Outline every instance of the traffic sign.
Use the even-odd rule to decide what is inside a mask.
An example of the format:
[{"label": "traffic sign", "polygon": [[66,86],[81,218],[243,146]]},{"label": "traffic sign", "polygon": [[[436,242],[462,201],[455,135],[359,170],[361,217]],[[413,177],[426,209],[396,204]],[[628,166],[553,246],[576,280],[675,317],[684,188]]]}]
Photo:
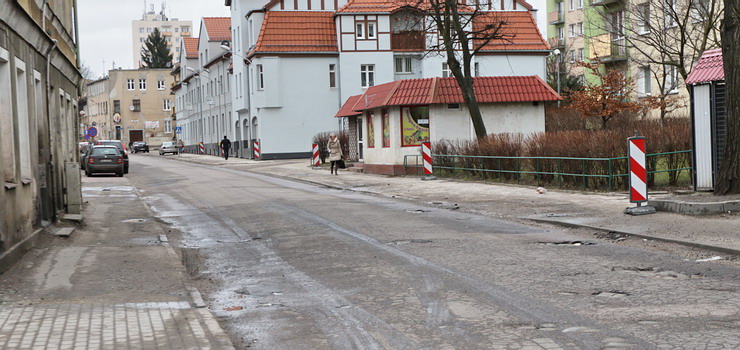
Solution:
[{"label": "traffic sign", "polygon": [[175,133],[177,134],[181,134],[182,132],[182,127],[180,126],[176,126],[175,129]]},{"label": "traffic sign", "polygon": [[84,137],[85,140],[89,140],[90,138],[91,137],[87,134],[85,134]]},{"label": "traffic sign", "polygon": [[93,127],[90,127],[88,130],[88,136],[93,137],[95,137],[97,134],[98,133],[97,128]]}]

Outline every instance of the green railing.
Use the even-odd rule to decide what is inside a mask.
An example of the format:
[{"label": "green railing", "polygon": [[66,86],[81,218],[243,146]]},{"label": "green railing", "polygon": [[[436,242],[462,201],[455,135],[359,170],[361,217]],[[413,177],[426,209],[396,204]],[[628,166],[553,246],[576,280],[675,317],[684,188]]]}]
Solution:
[{"label": "green railing", "polygon": [[[588,188],[605,188],[609,191],[619,187],[626,188],[628,182],[627,157],[603,158],[556,157],[526,157],[447,155],[432,154],[435,175],[472,175],[501,181],[534,182],[540,185],[557,183],[558,187],[569,186],[579,186],[584,190]],[[653,188],[658,180],[674,187],[684,182],[691,183],[691,150],[681,151],[647,154],[648,186]],[[405,155],[404,160],[404,169],[407,174],[412,167],[418,175],[422,168],[421,155]]]}]

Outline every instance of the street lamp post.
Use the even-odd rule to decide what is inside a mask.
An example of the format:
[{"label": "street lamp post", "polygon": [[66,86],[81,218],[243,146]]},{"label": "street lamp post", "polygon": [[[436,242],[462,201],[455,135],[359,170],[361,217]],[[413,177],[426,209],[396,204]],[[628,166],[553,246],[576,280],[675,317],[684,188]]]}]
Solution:
[{"label": "street lamp post", "polygon": [[[557,84],[557,92],[560,96],[561,88],[560,66],[561,64],[561,53],[559,49],[554,49],[556,50],[553,50],[552,54],[556,56],[556,60]],[[557,101],[557,106],[560,107],[560,100]]]}]

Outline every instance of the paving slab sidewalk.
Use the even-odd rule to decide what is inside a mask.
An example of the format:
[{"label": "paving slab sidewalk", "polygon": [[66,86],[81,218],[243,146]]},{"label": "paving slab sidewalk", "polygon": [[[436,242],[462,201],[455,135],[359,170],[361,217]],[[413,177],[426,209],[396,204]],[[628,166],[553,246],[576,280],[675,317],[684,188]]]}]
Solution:
[{"label": "paving slab sidewalk", "polygon": [[0,276],[0,349],[54,348],[59,349],[201,349],[233,349],[231,342],[209,310],[194,306],[186,288],[188,277],[175,251],[159,238],[166,233],[150,214],[137,191],[125,177],[83,177],[84,219],[69,238],[57,237],[47,233],[40,245],[29,252],[7,272]]},{"label": "paving slab sidewalk", "polygon": [[[629,202],[627,193],[589,193],[549,189],[543,194],[539,194],[534,187],[447,179],[443,178],[433,181],[421,181],[419,176],[387,176],[343,171],[337,176],[329,174],[328,167],[312,168],[309,160],[277,160],[259,161],[244,159],[225,160],[215,156],[183,154],[178,160],[280,176],[332,187],[424,202],[431,206],[439,206],[513,220],[546,222],[634,234],[641,236],[707,248],[713,248],[727,254],[740,255],[740,216],[735,213],[718,215],[692,216],[663,212],[641,216],[624,215],[624,209],[634,205]],[[652,194],[652,198],[668,200],[685,200],[686,195]]]}]

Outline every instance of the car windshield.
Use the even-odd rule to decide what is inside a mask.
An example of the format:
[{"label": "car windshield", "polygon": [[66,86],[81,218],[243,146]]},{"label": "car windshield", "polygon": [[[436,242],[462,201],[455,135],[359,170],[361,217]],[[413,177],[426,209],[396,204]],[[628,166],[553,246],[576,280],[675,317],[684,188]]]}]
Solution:
[{"label": "car windshield", "polygon": [[163,145],[163,147],[172,147],[174,146],[174,142],[164,142]]},{"label": "car windshield", "polygon": [[102,141],[101,141],[97,143],[99,144],[97,145],[101,145],[114,146],[120,150],[124,149],[123,148],[123,144],[120,142]]},{"label": "car windshield", "polygon": [[99,147],[93,149],[92,155],[118,155],[118,151],[116,148],[110,147]]}]

